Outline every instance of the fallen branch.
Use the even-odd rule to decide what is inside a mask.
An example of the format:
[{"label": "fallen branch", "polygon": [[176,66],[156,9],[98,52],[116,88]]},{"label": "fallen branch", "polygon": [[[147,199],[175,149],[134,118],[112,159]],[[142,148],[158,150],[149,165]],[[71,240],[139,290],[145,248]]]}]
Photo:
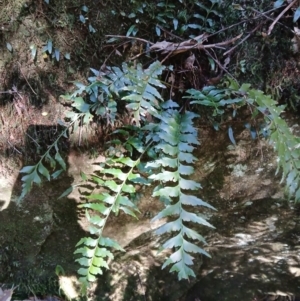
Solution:
[{"label": "fallen branch", "polygon": [[105,37],[117,38],[126,39],[130,39],[140,41],[145,43],[149,43],[151,45],[155,44],[147,40],[141,38],[135,37],[126,36],[118,35],[106,35]]},{"label": "fallen branch", "polygon": [[207,40],[207,34],[203,34],[191,39],[187,40],[180,43],[175,43],[164,41],[158,42],[154,44],[150,47],[150,51],[160,51],[163,53],[161,54],[172,53],[172,55],[174,55],[185,52],[195,49],[202,50],[200,49],[217,48],[233,43],[240,38],[243,34],[241,34],[233,38],[223,42],[212,44],[203,45],[202,43]]},{"label": "fallen branch", "polygon": [[295,0],[293,1],[281,12],[270,26],[268,30],[268,33],[267,33],[269,36],[272,31],[275,25],[285,13],[288,10],[299,0]]}]

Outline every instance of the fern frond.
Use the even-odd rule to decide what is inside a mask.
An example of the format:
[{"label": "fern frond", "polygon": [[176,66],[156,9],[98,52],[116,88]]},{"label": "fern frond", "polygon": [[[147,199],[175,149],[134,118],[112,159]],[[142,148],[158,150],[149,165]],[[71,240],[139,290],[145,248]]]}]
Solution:
[{"label": "fern frond", "polygon": [[[42,179],[46,179],[49,181],[58,177],[62,172],[66,170],[66,164],[59,151],[58,142],[63,137],[68,138],[67,134],[69,129],[77,120],[76,119],[64,127],[62,131],[53,143],[49,146],[47,150],[41,157],[37,164],[32,166],[26,166],[21,169],[20,172],[26,174],[21,178],[22,184],[22,188],[21,195],[17,198],[17,203],[21,202],[31,189],[34,183],[39,185],[42,183]],[[57,170],[51,173],[49,169],[45,167],[46,163],[49,164],[51,169],[55,170],[57,165],[61,168]],[[54,157],[49,153],[55,149],[55,153]],[[82,118],[82,115],[79,115],[78,118]]]},{"label": "fern frond", "polygon": [[[142,152],[137,160],[132,160],[131,158],[122,156],[118,157],[110,158],[102,168],[100,172],[101,176],[93,175],[92,180],[101,185],[102,191],[98,193],[91,194],[86,197],[89,202],[79,205],[80,208],[85,208],[86,212],[86,217],[90,224],[89,229],[90,234],[98,238],[84,238],[79,241],[77,245],[78,249],[74,252],[82,256],[76,260],[82,267],[77,271],[81,276],[80,280],[84,283],[95,281],[97,275],[101,275],[104,268],[108,269],[108,260],[114,258],[111,249],[124,251],[119,244],[115,241],[102,235],[103,230],[109,217],[112,212],[118,214],[120,210],[127,214],[137,218],[135,214],[140,212],[131,200],[136,191],[134,184],[139,183],[148,184],[148,181],[138,173],[134,172],[140,162],[140,159],[143,154]],[[91,209],[94,215],[89,214]]]},{"label": "fern frond", "polygon": [[200,253],[209,256],[207,252],[189,240],[194,240],[206,243],[203,237],[187,225],[188,222],[196,223],[210,227],[214,227],[203,218],[194,213],[190,212],[191,206],[205,206],[211,209],[215,209],[213,207],[199,198],[191,194],[187,194],[187,191],[200,189],[201,185],[195,181],[185,178],[193,174],[194,168],[189,164],[194,162],[196,159],[192,154],[195,145],[199,145],[197,137],[197,130],[194,128],[192,120],[199,115],[189,112],[181,115],[176,109],[175,111],[172,102],[165,103],[166,110],[161,114],[160,119],[159,130],[156,134],[159,138],[158,143],[153,147],[161,154],[158,159],[145,165],[158,171],[152,174],[149,178],[155,181],[162,183],[154,189],[153,195],[161,198],[166,205],[166,208],[157,214],[152,220],[153,221],[168,217],[178,216],[176,220],[168,222],[160,227],[156,232],[159,235],[170,232],[177,232],[176,236],[172,237],[165,242],[162,247],[165,249],[175,248],[176,250],[164,263],[163,268],[169,265],[172,265],[170,272],[177,272],[179,279],[187,279],[196,276],[190,267],[193,263],[193,258],[189,253]]},{"label": "fern frond", "polygon": [[284,179],[286,183],[286,187],[289,197],[294,196],[296,201],[300,201],[300,138],[294,135],[285,121],[280,116],[284,111],[285,106],[278,106],[277,102],[272,99],[270,95],[265,95],[262,91],[250,88],[250,85],[242,85],[240,90],[247,93],[247,102],[258,105],[258,110],[264,115],[266,123],[264,130],[267,130],[271,132],[269,140],[278,154],[278,167],[276,173],[281,169],[282,171],[282,182]]},{"label": "fern frond", "polygon": [[131,84],[124,87],[123,90],[130,93],[122,98],[123,99],[130,103],[125,106],[133,113],[134,120],[137,126],[140,126],[141,117],[144,117],[148,114],[152,115],[157,116],[158,114],[157,110],[160,109],[160,104],[163,100],[160,93],[158,92],[157,87],[162,88],[166,88],[161,82],[158,77],[162,72],[165,68],[158,60],[144,70],[140,64],[136,68],[132,68],[128,69],[128,74],[124,75],[131,80]]},{"label": "fern frond", "polygon": [[[265,125],[261,132],[265,137],[266,133],[270,133],[269,141],[274,147],[278,154],[278,167],[276,173],[281,169],[282,171],[282,181],[285,180],[287,189],[289,196],[294,196],[296,201],[300,201],[300,138],[294,135],[289,128],[286,122],[280,116],[284,110],[284,106],[279,106],[269,95],[265,95],[262,91],[256,89],[252,89],[250,84],[244,84],[240,86],[235,81],[230,81],[228,89],[219,89],[212,86],[203,88],[202,91],[191,89],[186,92],[190,95],[184,97],[192,99],[190,104],[198,104],[213,107],[215,115],[224,113],[224,107],[234,104],[239,105],[243,105],[247,104],[254,108],[253,118],[260,112],[264,117],[265,121]],[[229,127],[229,137],[232,142],[235,143],[231,127]]]}]

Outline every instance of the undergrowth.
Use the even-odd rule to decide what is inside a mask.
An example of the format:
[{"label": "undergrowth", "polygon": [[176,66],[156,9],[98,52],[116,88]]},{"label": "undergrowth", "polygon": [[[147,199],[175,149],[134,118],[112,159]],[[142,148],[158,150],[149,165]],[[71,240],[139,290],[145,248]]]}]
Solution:
[{"label": "undergrowth", "polygon": [[[209,107],[214,126],[218,130],[223,117],[230,114],[234,117],[247,106],[253,112],[250,121],[246,120],[246,127],[250,129],[253,139],[261,136],[269,140],[278,154],[278,172],[280,169],[290,197],[300,200],[299,157],[300,138],[294,136],[281,116],[285,106],[280,106],[269,96],[247,84],[240,85],[233,79],[226,79],[222,88],[202,84],[201,88],[185,90],[182,86],[182,77],[176,82],[174,68],[157,60],[143,66],[134,60],[133,64],[123,63],[121,67],[111,67],[104,65],[99,71],[91,68],[92,76],[88,78],[88,84],[75,83],[76,89],[72,94],[63,95],[64,100],[72,107],[61,124],[65,129],[35,165],[25,167],[20,171],[23,175],[21,201],[30,190],[34,183],[40,185],[42,181],[57,178],[62,171],[66,169],[66,165],[57,143],[61,137],[67,137],[68,129],[88,125],[93,121],[111,129],[110,140],[106,145],[106,161],[99,165],[99,171],[89,175],[82,174],[83,183],[75,184],[60,196],[65,198],[74,188],[90,186],[94,188],[81,196],[85,201],[78,206],[85,211],[86,217],[90,224],[89,230],[90,236],[82,238],[76,246],[77,261],[80,266],[78,271],[81,280],[86,286],[109,268],[109,262],[114,258],[113,249],[124,251],[118,243],[110,238],[103,236],[103,230],[112,213],[118,216],[119,211],[138,219],[138,203],[135,202],[139,187],[146,185],[152,187],[152,195],[164,204],[164,209],[155,216],[152,221],[167,218],[167,222],[156,230],[157,235],[168,234],[169,236],[161,247],[162,251],[168,249],[170,254],[161,268],[169,267],[171,272],[177,273],[179,279],[188,279],[195,276],[192,266],[195,255],[200,254],[211,256],[204,250],[205,238],[195,230],[195,224],[213,228],[203,214],[196,214],[195,206],[216,210],[209,203],[201,199],[201,184],[193,178],[196,159],[193,155],[193,150],[199,146],[199,130],[195,125],[201,116],[197,114],[202,106]],[[178,1],[175,5],[162,1],[157,5],[161,10],[160,14],[150,15],[151,25],[159,39],[165,33],[172,30],[171,36],[176,40],[176,34],[185,33],[193,38],[194,30],[204,30],[209,33],[214,33],[217,20],[223,17],[220,11],[222,7],[221,2],[210,0],[203,4],[193,1]],[[126,36],[134,36],[140,31],[144,30],[141,14],[147,9],[154,10],[153,4],[147,2],[134,6],[134,11],[128,14],[121,10],[120,14],[131,21]],[[205,34],[202,40],[186,40],[192,61],[190,68],[180,69],[177,75],[185,72],[183,77],[196,81],[194,76],[189,78],[189,74],[195,75],[201,66],[196,66],[194,53],[196,48],[199,56],[204,54]],[[169,47],[176,47],[169,55],[174,54],[183,43],[166,43],[162,41],[160,45],[167,46],[157,50],[163,53]],[[238,18],[247,14],[240,5],[232,7]],[[189,14],[186,8],[191,2],[200,13]],[[236,145],[235,137],[228,121],[228,135],[231,142]],[[209,62],[210,67],[219,63],[216,56],[210,55]],[[247,67],[241,60],[237,60],[241,72],[247,71]],[[178,19],[174,18],[176,11],[183,5],[184,9],[178,15]],[[173,100],[173,90],[178,82],[178,92]],[[254,122],[259,118],[265,121],[258,123]],[[146,45],[145,55],[150,56],[147,49]]]},{"label": "undergrowth", "polygon": [[[120,210],[136,219],[139,207],[133,201],[137,193],[136,186],[153,185],[153,196],[158,198],[166,207],[151,220],[153,221],[167,217],[169,221],[155,231],[158,236],[169,232],[169,239],[162,245],[162,249],[171,249],[172,253],[163,264],[163,268],[170,266],[170,272],[177,272],[179,280],[195,276],[192,269],[194,254],[200,253],[209,256],[199,243],[205,244],[205,239],[193,229],[193,223],[213,227],[203,216],[195,213],[194,206],[203,206],[213,210],[212,206],[198,196],[202,185],[193,179],[195,159],[192,153],[195,147],[199,147],[198,130],[192,121],[197,120],[200,116],[181,107],[171,99],[164,100],[162,96],[165,86],[160,79],[163,72],[173,68],[156,61],[145,70],[139,65],[131,67],[124,63],[122,68],[112,67],[105,73],[91,69],[95,76],[89,78],[90,84],[75,83],[78,88],[73,94],[62,96],[73,105],[74,110],[68,113],[69,122],[65,123],[66,129],[78,122],[89,123],[95,115],[108,125],[113,125],[118,117],[117,108],[119,102],[126,101],[126,108],[132,118],[130,124],[118,127],[112,134],[112,138],[107,145],[106,162],[99,165],[99,172],[91,175],[83,175],[84,183],[76,185],[64,193],[61,197],[65,196],[76,186],[84,186],[87,181],[94,186],[92,193],[82,195],[87,201],[78,206],[85,210],[87,220],[90,222],[90,237],[83,238],[79,241],[75,253],[79,255],[76,261],[82,266],[78,271],[84,284],[95,281],[96,276],[103,273],[103,268],[108,268],[109,261],[113,259],[112,249],[124,251],[117,242],[102,234],[107,221],[111,214],[119,215]],[[190,99],[190,106],[208,106],[213,108],[212,114],[215,118],[231,110],[237,115],[241,107],[249,106],[253,112],[253,119],[258,115],[264,116],[264,128],[257,129],[258,135],[268,136],[269,140],[279,154],[278,169],[282,169],[289,193],[299,200],[300,196],[299,175],[299,139],[293,135],[285,122],[280,116],[284,108],[279,106],[271,97],[258,90],[251,88],[249,84],[238,85],[235,81],[228,81],[226,88],[221,89],[213,86],[205,87],[201,90],[189,89],[184,97]],[[24,167],[20,172],[27,174],[22,178],[23,184],[22,198],[29,191],[33,183],[40,184],[42,178],[50,179],[56,177],[61,170],[55,171],[55,162],[65,170],[65,164],[59,153],[56,140],[36,165]],[[50,161],[53,171],[48,170],[42,161]],[[229,125],[228,130],[230,141],[236,143]],[[49,155],[51,147],[57,152],[54,157]]]}]

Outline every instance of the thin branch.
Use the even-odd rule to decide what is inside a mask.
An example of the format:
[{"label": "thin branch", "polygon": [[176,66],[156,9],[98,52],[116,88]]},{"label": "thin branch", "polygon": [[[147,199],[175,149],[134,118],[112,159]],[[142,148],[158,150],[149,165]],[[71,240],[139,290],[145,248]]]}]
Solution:
[{"label": "thin branch", "polygon": [[172,33],[161,26],[159,25],[156,26],[158,27],[165,32],[171,36],[180,40],[183,41],[184,39]]},{"label": "thin branch", "polygon": [[145,43],[149,43],[151,45],[155,44],[147,40],[141,38],[135,37],[126,36],[118,35],[107,35],[104,37],[111,37],[115,38],[128,39],[137,40]]},{"label": "thin branch", "polygon": [[267,33],[269,36],[272,31],[275,25],[285,13],[288,10],[299,0],[295,0],[293,1],[281,12],[270,26],[268,30],[268,33]]},{"label": "thin branch", "polygon": [[218,58],[215,58],[210,54],[208,50],[204,49],[205,53],[210,57],[211,57],[211,59],[215,61],[215,62],[219,67],[222,71],[229,75],[229,77],[230,77],[236,81],[237,81],[234,77],[234,76],[229,73],[226,68],[224,68],[222,64],[216,59]]},{"label": "thin branch", "polygon": [[265,15],[264,16],[267,17],[266,14],[267,14],[276,10],[280,8],[278,7],[276,8],[274,8],[262,13],[258,11],[256,12],[260,13],[260,15],[253,18],[250,18],[246,20],[241,20],[243,21],[238,22],[227,27],[223,28],[218,31],[211,34],[206,37],[209,38],[215,35],[232,28],[241,24],[255,20],[261,18],[261,15]]},{"label": "thin branch", "polygon": [[[259,14],[269,20],[274,21],[274,18],[272,18],[267,15],[266,14],[265,12],[261,12],[253,8],[251,8],[251,10],[257,13],[258,14]],[[288,31],[293,32],[293,30],[287,26],[282,23],[278,22],[278,24],[279,24],[286,28]]]},{"label": "thin branch", "polygon": [[11,144],[9,140],[7,140],[8,144],[18,153],[21,154],[23,153],[19,151],[15,146]]},{"label": "thin branch", "polygon": [[18,62],[20,69],[20,71],[23,76],[25,80],[29,86],[32,92],[37,96],[37,94],[32,87],[28,81],[26,77],[22,71],[21,66],[22,65]]}]

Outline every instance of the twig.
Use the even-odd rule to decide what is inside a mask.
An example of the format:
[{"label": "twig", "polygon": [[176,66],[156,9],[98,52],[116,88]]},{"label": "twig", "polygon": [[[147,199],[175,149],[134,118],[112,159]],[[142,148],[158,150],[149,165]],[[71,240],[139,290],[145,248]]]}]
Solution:
[{"label": "twig", "polygon": [[[200,46],[199,49],[212,48],[218,48],[219,46],[223,46],[233,43],[240,38],[243,34],[239,34],[239,35],[229,40],[222,42],[213,44],[203,45],[198,45]],[[195,47],[197,46],[196,44]]]},{"label": "twig", "polygon": [[19,64],[21,74],[22,74],[25,80],[29,86],[32,92],[37,96],[37,93],[35,92],[30,84],[27,79],[23,72],[22,73],[21,65],[18,61],[17,63]]},{"label": "twig", "polygon": [[149,43],[151,45],[155,44],[147,40],[141,38],[135,37],[126,36],[118,35],[107,35],[104,37],[112,37],[126,39],[131,39],[140,41],[145,43]]},{"label": "twig", "polygon": [[27,133],[25,134],[31,139],[32,139],[33,142],[39,147],[41,147],[38,142]]},{"label": "twig", "polygon": [[10,90],[6,91],[0,91],[0,94],[9,94],[18,93],[15,91]]},{"label": "twig", "polygon": [[[261,18],[261,15],[258,16],[256,16],[256,17],[245,20],[243,20],[241,21],[224,28],[223,28],[218,31],[213,33],[206,37],[209,38],[215,35],[232,28],[241,24],[244,23],[248,22]],[[263,13],[260,13],[266,17],[266,13],[267,14],[276,10],[280,8],[278,7],[276,8],[274,8],[267,11]]]},{"label": "twig", "polygon": [[[259,14],[269,20],[274,21],[274,18],[272,18],[267,15],[266,14],[265,12],[261,12],[253,8],[251,8],[251,10],[257,13],[258,14]],[[282,23],[279,22],[277,22],[291,32],[293,32],[293,30]]]},{"label": "twig", "polygon": [[232,75],[228,72],[226,68],[224,68],[222,64],[215,58],[210,54],[208,50],[204,49],[205,53],[213,59],[217,64],[221,70],[222,70],[232,78],[236,81],[236,80],[233,75]]},{"label": "twig", "polygon": [[179,39],[179,40],[183,41],[184,39],[170,32],[161,26],[159,25],[156,26],[158,27],[165,32],[171,36],[173,36],[175,38]]},{"label": "twig", "polygon": [[17,153],[22,154],[15,146],[11,144],[9,140],[7,140],[8,144],[15,150],[16,150]]},{"label": "twig", "polygon": [[269,36],[272,31],[275,25],[279,20],[285,13],[288,10],[299,0],[295,0],[293,1],[281,12],[270,26],[268,30],[268,33],[267,33]]}]

